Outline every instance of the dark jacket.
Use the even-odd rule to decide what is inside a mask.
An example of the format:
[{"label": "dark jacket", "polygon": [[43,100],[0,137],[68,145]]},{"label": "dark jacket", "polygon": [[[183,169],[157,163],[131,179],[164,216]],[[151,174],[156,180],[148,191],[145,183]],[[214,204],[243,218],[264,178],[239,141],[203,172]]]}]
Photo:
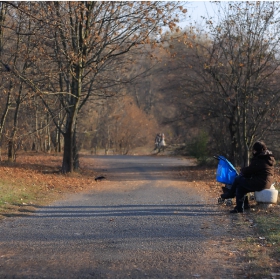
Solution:
[{"label": "dark jacket", "polygon": [[275,161],[274,157],[270,151],[267,150],[258,154],[255,154],[251,160],[250,165],[241,169],[241,174],[245,177],[249,187],[250,187],[250,190],[257,191],[259,191],[265,189],[269,189],[274,181],[273,177],[274,175],[274,169]]}]

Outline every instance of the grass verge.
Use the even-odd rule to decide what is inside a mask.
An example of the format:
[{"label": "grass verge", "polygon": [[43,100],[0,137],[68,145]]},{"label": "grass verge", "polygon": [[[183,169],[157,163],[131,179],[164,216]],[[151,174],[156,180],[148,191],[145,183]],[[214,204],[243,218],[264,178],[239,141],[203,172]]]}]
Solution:
[{"label": "grass verge", "polygon": [[[252,223],[255,233],[255,238],[248,241],[247,255],[251,263],[250,264],[252,275],[254,275],[254,278],[274,278],[280,279],[280,226],[279,219],[280,215],[279,194],[279,187],[277,187],[278,191],[278,203],[269,208],[265,209],[262,205],[256,205],[255,210],[250,213]],[[277,182],[279,182],[279,171],[276,175]]]},{"label": "grass verge", "polygon": [[58,172],[62,161],[61,155],[53,155],[38,153],[29,153],[25,154],[22,153],[17,157],[17,161],[14,165],[5,161],[0,162],[0,219],[9,216],[22,216],[24,211],[26,214],[36,210],[36,208],[46,205],[55,200],[62,198],[64,194],[85,191],[93,187],[95,174],[92,170],[86,170],[83,166],[83,159],[81,162],[81,171],[78,173],[63,175]]}]

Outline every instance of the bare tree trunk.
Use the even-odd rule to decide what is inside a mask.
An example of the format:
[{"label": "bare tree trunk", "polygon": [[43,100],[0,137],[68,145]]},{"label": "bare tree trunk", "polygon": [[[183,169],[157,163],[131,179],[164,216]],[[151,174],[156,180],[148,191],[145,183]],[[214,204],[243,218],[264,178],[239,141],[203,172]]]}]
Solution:
[{"label": "bare tree trunk", "polygon": [[6,105],[3,112],[0,122],[0,160],[2,160],[2,147],[3,131],[7,115],[11,105],[11,96],[12,84],[10,81],[10,89],[9,89],[7,98]]},{"label": "bare tree trunk", "polygon": [[66,133],[64,133],[64,147],[63,158],[62,169],[62,173],[74,172],[73,171],[73,138],[72,129],[70,125],[69,125],[67,129]]},{"label": "bare tree trunk", "polygon": [[[0,123],[0,161],[2,161],[2,135],[5,122],[9,108],[11,92],[9,89],[8,93],[6,105],[3,112]],[[2,1],[0,8],[1,9],[0,12],[0,57],[2,60],[3,37],[3,30],[2,26],[5,21],[5,18],[7,7]],[[11,82],[10,84],[10,90],[11,88]]]},{"label": "bare tree trunk", "polygon": [[56,129],[55,132],[56,133],[55,140],[55,145],[54,143],[55,147],[55,151],[56,153],[60,153],[61,151],[61,134],[59,129]]},{"label": "bare tree trunk", "polygon": [[63,134],[64,138],[63,162],[62,167],[62,173],[66,173],[76,171],[79,167],[79,161],[77,145],[76,140],[76,126],[72,120],[69,120],[67,127],[66,133]]},{"label": "bare tree trunk", "polygon": [[236,138],[237,138],[236,134],[237,126],[236,128],[236,123],[234,123],[234,116],[231,116],[229,123],[229,130],[231,138],[231,158],[230,158],[234,166],[237,166],[237,154],[238,156],[237,147],[237,142]]},{"label": "bare tree trunk", "polygon": [[18,96],[16,102],[16,106],[14,116],[13,127],[10,139],[9,138],[8,149],[8,161],[13,162],[15,162],[16,158],[16,136],[18,128],[18,123],[19,111],[21,103],[22,89],[22,82],[19,89]]},{"label": "bare tree trunk", "polygon": [[71,107],[68,112],[66,126],[66,132],[63,134],[64,138],[64,148],[62,168],[62,172],[65,173],[72,172],[78,168],[79,164],[78,152],[76,138],[77,116],[78,114],[79,98],[77,97],[81,95],[82,78],[81,80],[82,68],[78,66],[76,68],[76,76],[77,78],[73,80],[71,87],[74,94],[71,97]]},{"label": "bare tree trunk", "polygon": [[8,143],[8,161],[10,162],[14,162],[15,160],[15,149],[14,142],[11,140],[9,140]]},{"label": "bare tree trunk", "polygon": [[54,148],[56,153],[60,153],[61,151],[61,134],[60,129],[61,123],[60,121],[61,113],[59,113],[59,119],[57,123],[58,127],[56,127],[55,132],[55,139]]},{"label": "bare tree trunk", "polygon": [[48,154],[51,150],[51,142],[50,127],[50,122],[49,113],[47,113],[46,120],[46,135],[45,139],[46,143],[46,152],[48,152]]},{"label": "bare tree trunk", "polygon": [[75,171],[79,169],[80,165],[79,164],[79,155],[78,151],[79,151],[77,140],[77,126],[75,125],[74,133],[73,138],[73,167]]}]

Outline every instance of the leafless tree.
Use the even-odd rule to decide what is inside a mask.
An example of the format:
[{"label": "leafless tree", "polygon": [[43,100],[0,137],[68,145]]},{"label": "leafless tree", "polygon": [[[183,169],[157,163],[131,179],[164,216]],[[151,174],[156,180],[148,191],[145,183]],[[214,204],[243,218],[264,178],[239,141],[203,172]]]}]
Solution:
[{"label": "leafless tree", "polygon": [[208,126],[220,129],[220,139],[227,135],[231,147],[230,158],[235,164],[248,165],[250,150],[255,140],[265,138],[271,126],[279,121],[279,104],[280,92],[277,77],[280,63],[279,56],[279,44],[280,40],[279,31],[279,4],[275,2],[227,2],[220,5],[219,18],[218,24],[208,20],[208,32],[201,33],[193,28],[188,35],[189,53],[180,65],[189,72],[184,72],[184,79],[178,85],[182,89],[180,101],[184,95],[185,102],[179,102],[185,106],[187,113],[197,112],[201,119],[205,118]]},{"label": "leafless tree", "polygon": [[[9,2],[18,12],[26,15],[36,26],[34,32],[25,33],[26,37],[30,35],[37,48],[34,52],[32,72],[24,74],[14,69],[15,73],[40,97],[44,105],[48,110],[53,120],[64,137],[64,152],[62,168],[62,172],[71,172],[78,166],[77,149],[75,137],[76,133],[79,113],[86,102],[92,98],[107,98],[117,94],[111,90],[112,85],[122,82],[122,77],[118,74],[121,70],[120,66],[114,64],[115,59],[129,52],[134,48],[150,42],[150,36],[160,34],[161,26],[165,25],[174,28],[178,19],[176,12],[177,7],[181,12],[186,12],[178,3],[168,2],[101,2],[97,1],[89,2],[79,1],[81,2],[35,2],[27,3],[21,2],[17,3]],[[62,126],[57,124],[57,114],[62,111],[65,116],[65,122]]]}]

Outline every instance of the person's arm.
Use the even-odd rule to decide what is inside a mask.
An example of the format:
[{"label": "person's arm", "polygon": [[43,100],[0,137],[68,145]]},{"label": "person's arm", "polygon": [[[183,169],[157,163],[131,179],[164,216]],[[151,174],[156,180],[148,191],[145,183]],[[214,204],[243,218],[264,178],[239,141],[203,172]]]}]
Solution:
[{"label": "person's arm", "polygon": [[241,170],[242,175],[246,177],[250,177],[255,174],[260,170],[260,165],[256,160],[252,160],[252,161],[249,166],[245,167],[244,166]]}]

